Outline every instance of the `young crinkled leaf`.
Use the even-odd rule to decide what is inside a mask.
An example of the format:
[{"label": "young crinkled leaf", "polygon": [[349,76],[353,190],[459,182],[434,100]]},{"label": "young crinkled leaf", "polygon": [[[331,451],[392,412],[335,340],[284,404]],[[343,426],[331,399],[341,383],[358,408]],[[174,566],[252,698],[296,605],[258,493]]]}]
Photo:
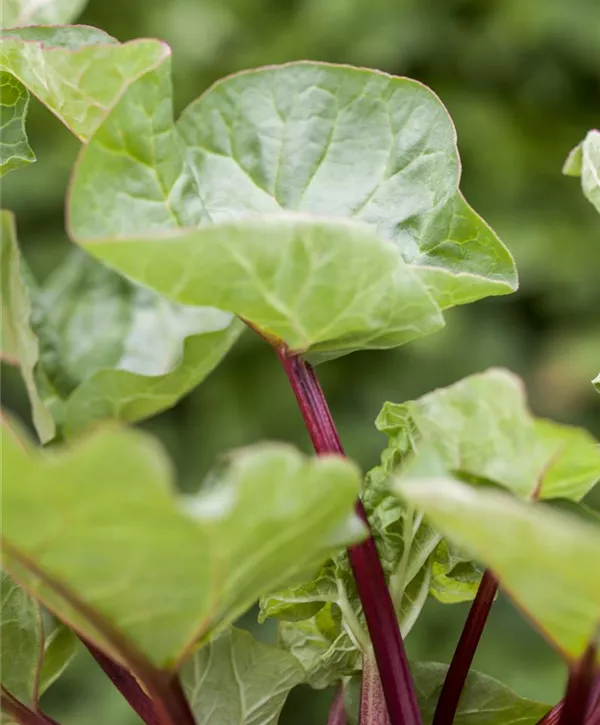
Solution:
[{"label": "young crinkled leaf", "polygon": [[589,131],[584,140],[571,151],[563,167],[563,172],[567,175],[581,177],[582,192],[600,213],[600,131],[595,129]]},{"label": "young crinkled leaf", "polygon": [[244,327],[232,315],[212,308],[188,307],[174,303],[123,278],[79,250],[73,250],[40,288],[32,280],[30,275],[23,279],[23,264],[14,234],[13,216],[2,210],[3,322],[16,342],[16,352],[32,403],[35,424],[43,443],[53,437],[56,421],[63,435],[73,436],[95,421],[109,418],[136,421],[169,407],[204,379],[219,362],[236,340]]},{"label": "young crinkled leaf", "polygon": [[392,347],[437,329],[443,323],[439,309],[515,289],[516,280],[512,258],[490,229],[471,211],[458,192],[459,166],[453,126],[441,102],[422,84],[373,71],[306,62],[242,73],[219,82],[186,110],[177,124],[173,123],[168,63],[164,63],[130,86],[83,150],[70,190],[69,221],[72,237],[94,254],[138,281],[186,304],[210,304],[235,312],[299,351],[312,351],[320,359],[362,348]]},{"label": "young crinkled leaf", "polygon": [[401,404],[385,403],[375,425],[387,434],[402,459],[426,444],[434,449],[446,470],[472,481],[487,481],[504,487],[524,498],[567,498],[579,501],[600,478],[600,448],[591,435],[584,430],[534,418],[527,408],[521,381],[506,370],[491,369],[484,373],[471,376],[447,388],[437,390],[417,400]]},{"label": "young crinkled leaf", "polygon": [[161,447],[148,435],[111,426],[79,440],[68,448],[54,448],[43,452],[17,442],[3,425],[3,566],[61,619],[106,652],[135,671],[146,664],[161,669],[174,668],[200,638],[209,637],[239,617],[261,594],[285,584],[309,567],[318,567],[337,547],[358,540],[364,532],[352,509],[359,487],[359,473],[352,463],[337,457],[307,459],[286,445],[263,445],[233,453],[228,466],[213,477],[207,489],[192,497],[177,497],[172,488],[170,467]]},{"label": "young crinkled leaf", "polygon": [[56,25],[69,23],[75,20],[81,13],[87,4],[89,0],[42,0],[1,0],[1,17],[0,22],[2,28],[10,28],[37,25]]},{"label": "young crinkled leaf", "polygon": [[503,588],[569,660],[580,658],[600,626],[600,579],[596,574],[600,557],[600,527],[577,516],[536,503],[519,500],[507,492],[469,485],[449,478],[438,477],[429,479],[398,478],[393,486],[400,496],[425,514],[429,521],[453,541],[494,572]]},{"label": "young crinkled leaf", "polygon": [[247,632],[234,628],[229,628],[215,639],[197,651],[180,673],[183,686],[197,723],[215,722],[221,725],[275,725],[289,691],[304,680],[304,671],[296,658],[278,648],[258,642]]},{"label": "young crinkled leaf", "polygon": [[[537,725],[540,720],[550,709],[549,705],[522,698],[502,683],[482,673],[472,670],[469,674],[453,721],[454,725]],[[442,686],[448,669],[447,665],[430,662],[411,662],[410,666],[424,725],[431,725]],[[354,676],[346,685],[344,696],[349,725],[358,725],[358,719],[360,692],[360,678]]]},{"label": "young crinkled leaf", "polygon": [[[40,605],[33,599],[4,572],[0,570],[0,633],[2,641],[0,679],[3,690],[30,709],[37,709],[38,699],[70,663],[76,651],[76,639],[73,633],[61,624],[54,624],[49,617],[43,615]],[[2,717],[2,722],[11,721],[5,713]]]}]

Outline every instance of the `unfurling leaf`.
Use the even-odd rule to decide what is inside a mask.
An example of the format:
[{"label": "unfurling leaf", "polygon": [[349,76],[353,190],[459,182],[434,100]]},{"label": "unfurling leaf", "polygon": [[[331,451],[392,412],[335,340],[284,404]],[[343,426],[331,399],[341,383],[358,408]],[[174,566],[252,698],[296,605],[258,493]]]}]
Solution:
[{"label": "unfurling leaf", "polygon": [[523,497],[581,499],[600,478],[600,448],[592,436],[584,430],[534,418],[527,408],[521,381],[509,372],[492,368],[484,373],[471,376],[447,388],[437,390],[419,399],[402,404],[386,403],[377,419],[377,427],[388,435],[390,442],[396,446],[400,461],[424,445],[433,448],[446,470],[466,479],[486,481],[506,488]]},{"label": "unfurling leaf", "polygon": [[600,130],[590,130],[583,141],[571,151],[563,167],[563,173],[568,175],[581,177],[581,183],[583,192],[586,197],[600,213]]},{"label": "unfurling leaf", "polygon": [[2,641],[2,650],[0,676],[2,687],[17,700],[29,708],[36,710],[39,696],[56,680],[71,661],[75,653],[76,641],[74,634],[61,624],[54,624],[49,618],[44,616],[40,604],[33,599],[4,572],[0,570],[0,633]]},{"label": "unfurling leaf", "polygon": [[303,681],[304,671],[296,658],[278,648],[258,642],[247,632],[231,627],[197,652],[184,667],[181,674],[183,686],[197,723],[217,723],[221,725],[276,725],[289,690]]},{"label": "unfurling leaf", "polygon": [[173,669],[200,639],[210,637],[240,616],[261,594],[286,585],[308,567],[317,568],[338,546],[359,540],[364,531],[352,510],[359,486],[359,473],[351,462],[335,457],[307,460],[288,445],[263,445],[233,453],[228,467],[213,476],[207,489],[192,497],[177,497],[172,488],[170,467],[161,447],[148,435],[112,426],[80,439],[67,449],[55,448],[41,452],[19,444],[3,425],[3,566],[45,605],[92,642],[123,663],[142,658],[158,668]]},{"label": "unfurling leaf", "polygon": [[213,308],[188,307],[171,302],[124,279],[79,250],[74,250],[39,288],[24,268],[14,234],[14,221],[9,212],[2,211],[3,321],[11,335],[32,405],[36,427],[43,443],[54,437],[56,422],[64,435],[72,436],[98,420],[113,418],[129,421],[140,420],[171,406],[205,378],[220,361],[237,339],[244,326],[229,314]]},{"label": "unfurling leaf", "polygon": [[494,572],[504,589],[568,658],[579,658],[595,635],[600,621],[600,578],[595,576],[600,558],[600,527],[577,516],[553,509],[549,506],[519,500],[507,492],[474,486],[447,478],[416,479],[398,478],[393,487],[401,497],[426,515],[427,519],[450,539]]},{"label": "unfurling leaf", "polygon": [[438,329],[443,322],[440,309],[516,289],[513,260],[494,234],[464,201],[458,190],[459,166],[453,126],[441,102],[421,84],[376,72],[315,63],[298,63],[240,74],[217,83],[173,122],[168,64],[164,62],[132,83],[99,126],[81,156],[71,189],[69,223],[73,238],[98,257],[142,283],[182,303],[214,305],[240,315],[298,351],[313,352],[319,360],[363,348],[393,347]]}]

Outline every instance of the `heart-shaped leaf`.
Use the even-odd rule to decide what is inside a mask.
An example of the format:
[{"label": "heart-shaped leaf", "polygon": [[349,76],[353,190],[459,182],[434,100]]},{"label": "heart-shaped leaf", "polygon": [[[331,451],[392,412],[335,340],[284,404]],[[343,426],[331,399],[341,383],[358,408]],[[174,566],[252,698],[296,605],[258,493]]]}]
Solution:
[{"label": "heart-shaped leaf", "polygon": [[386,434],[399,453],[399,460],[425,445],[432,447],[446,469],[470,479],[483,479],[505,487],[523,497],[581,499],[600,478],[600,448],[592,436],[584,430],[534,418],[528,410],[521,381],[506,370],[492,369],[484,373],[471,376],[447,388],[434,391],[417,400],[401,404],[385,403],[375,425]]},{"label": "heart-shaped leaf", "polygon": [[40,605],[34,600],[4,572],[0,570],[0,632],[2,640],[1,661],[1,680],[2,688],[18,701],[29,708],[36,709],[39,697],[57,678],[73,659],[76,649],[76,639],[72,632],[60,624],[56,625],[43,615]]},{"label": "heart-shaped leaf", "polygon": [[360,538],[364,532],[352,510],[359,484],[358,471],[350,461],[335,457],[307,460],[289,446],[272,444],[243,450],[232,456],[229,466],[212,477],[207,489],[192,497],[177,497],[172,490],[170,467],[162,450],[150,436],[109,426],[65,449],[55,448],[42,452],[23,447],[3,425],[3,565],[42,602],[91,642],[134,669],[144,662],[161,669],[174,668],[200,638],[210,636],[237,618],[262,594],[286,583],[308,567],[317,567],[338,547]]},{"label": "heart-shaped leaf", "polygon": [[79,250],[73,250],[40,289],[24,270],[14,233],[14,220],[8,211],[0,214],[3,228],[2,272],[3,276],[3,321],[16,343],[16,351],[32,403],[36,427],[43,442],[53,438],[56,421],[64,435],[71,436],[98,420],[112,418],[136,421],[169,407],[203,380],[214,368],[234,343],[244,327],[229,314],[212,308],[188,307],[173,303],[124,279]]},{"label": "heart-shaped leaf", "polygon": [[258,642],[247,632],[234,628],[230,628],[198,651],[184,667],[181,674],[183,686],[197,723],[217,722],[221,725],[276,725],[287,695],[292,688],[303,681],[304,671],[296,658],[278,648]]},{"label": "heart-shaped leaf", "polygon": [[399,478],[393,486],[400,496],[425,514],[430,523],[493,571],[506,591],[568,658],[580,658],[600,625],[600,579],[595,575],[600,557],[600,527],[571,514],[556,510],[545,505],[522,501],[506,492],[479,487],[442,477],[427,479]]},{"label": "heart-shaped leaf", "polygon": [[571,151],[563,167],[563,172],[567,175],[581,177],[581,183],[583,192],[586,197],[600,213],[600,131],[594,129],[589,131],[584,140]]},{"label": "heart-shaped leaf", "polygon": [[44,0],[40,2],[36,0],[2,0],[2,15],[0,23],[2,28],[9,28],[36,25],[56,25],[70,23],[79,16],[87,4],[88,0]]},{"label": "heart-shaped leaf", "polygon": [[212,304],[240,315],[299,351],[313,351],[326,358],[359,348],[393,347],[441,326],[440,308],[514,290],[516,280],[512,258],[490,229],[468,207],[458,192],[459,166],[453,126],[440,101],[421,84],[371,71],[312,63],[299,63],[241,74],[218,83],[185,111],[177,125],[172,118],[169,70],[165,62],[131,84],[83,150],[71,188],[68,219],[73,238],[103,260],[146,285],[186,304]]}]

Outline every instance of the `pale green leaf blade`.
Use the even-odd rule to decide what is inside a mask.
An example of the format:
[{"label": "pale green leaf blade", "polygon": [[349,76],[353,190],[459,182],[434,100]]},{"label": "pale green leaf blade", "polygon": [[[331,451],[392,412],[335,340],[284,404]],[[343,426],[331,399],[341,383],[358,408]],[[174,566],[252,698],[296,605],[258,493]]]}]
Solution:
[{"label": "pale green leaf blade", "polygon": [[491,369],[484,373],[473,375],[447,388],[436,390],[419,399],[402,404],[385,403],[375,425],[395,443],[400,459],[426,445],[433,447],[446,469],[471,479],[483,479],[503,486],[526,498],[533,496],[544,498],[562,497],[577,500],[583,497],[600,478],[600,447],[593,437],[584,430],[534,418],[527,407],[521,381],[507,370]]},{"label": "pale green leaf blade", "polygon": [[85,246],[88,251],[132,278],[183,304],[210,305],[233,312],[249,320],[266,332],[284,340],[293,351],[338,354],[358,348],[377,348],[395,346],[438,329],[443,324],[439,312],[424,288],[390,243],[382,239],[367,227],[343,221],[315,220],[304,217],[281,216],[203,226],[198,229],[164,236],[93,242]]},{"label": "pale green leaf blade", "polygon": [[26,89],[10,74],[4,71],[0,71],[0,176],[35,161],[35,156],[29,145],[25,129],[25,119],[29,103],[29,95]]},{"label": "pale green leaf blade", "polygon": [[32,598],[4,571],[0,571],[0,633],[2,644],[0,662],[1,684],[14,698],[32,709],[36,709],[39,697],[62,673],[71,662],[75,654],[77,641],[75,635],[60,623],[56,624],[48,617],[43,615],[40,605]]},{"label": "pale green leaf blade", "polygon": [[87,4],[89,0],[1,0],[0,7],[1,28],[10,28],[37,25],[58,25],[71,23],[79,16]]},{"label": "pale green leaf blade", "polygon": [[[454,725],[536,725],[543,716],[550,710],[550,706],[520,697],[504,684],[482,673],[471,671],[468,676],[454,721]],[[424,725],[431,725],[437,702],[447,671],[447,666],[441,663],[411,663],[411,669],[424,722]]]},{"label": "pale green leaf blade", "polygon": [[[71,188],[68,223],[74,240],[133,278],[181,302],[212,305],[238,313],[295,349],[314,352],[322,359],[360,348],[395,347],[441,326],[439,308],[513,290],[517,283],[511,256],[487,226],[466,205],[458,190],[459,165],[452,124],[440,101],[421,84],[375,72],[313,63],[299,63],[241,74],[217,84],[187,110],[175,127],[172,116],[170,83],[166,62],[132,84],[104,121],[81,156]],[[315,255],[312,237],[287,249],[289,243],[266,242],[257,261],[252,238],[261,224],[287,223],[286,212],[303,221],[307,237],[313,224],[315,237],[330,224],[333,250]],[[205,267],[207,261],[236,281],[219,286]],[[346,222],[347,249],[341,269],[342,221]],[[360,228],[371,229],[370,238],[357,243]],[[168,231],[168,250],[155,235]],[[297,307],[305,318],[290,324]],[[193,290],[184,277],[195,277]],[[141,144],[139,138],[153,139],[153,143]],[[385,309],[375,298],[386,298]],[[260,310],[255,301],[260,286]]]},{"label": "pale green leaf blade", "polygon": [[571,151],[563,167],[563,173],[568,175],[581,177],[581,182],[583,193],[593,206],[600,212],[600,130],[593,129],[589,131],[584,140]]},{"label": "pale green leaf blade", "polygon": [[437,478],[428,480],[399,479],[394,487],[400,495],[425,513],[429,520],[454,542],[493,571],[506,591],[529,615],[568,658],[579,658],[594,635],[600,622],[600,579],[595,575],[600,559],[600,528],[569,514],[554,510],[547,506],[521,501],[504,492],[466,485],[448,478]]},{"label": "pale green leaf blade", "polygon": [[24,267],[17,242],[14,217],[9,211],[1,210],[0,215],[2,253],[0,261],[2,300],[2,325],[7,331],[20,366],[31,404],[33,421],[43,443],[53,438],[55,431],[55,424],[50,412],[44,403],[38,391],[38,379],[37,370],[40,354],[38,339],[31,326],[32,307],[29,282],[30,277]]},{"label": "pale green leaf blade", "polygon": [[181,673],[182,684],[197,723],[217,722],[221,725],[276,725],[282,708],[289,691],[304,680],[304,671],[296,658],[280,649],[258,642],[247,632],[231,627],[198,651],[184,667]]},{"label": "pale green leaf blade", "polygon": [[286,584],[300,570],[321,564],[340,544],[358,541],[365,533],[352,509],[359,486],[359,473],[351,462],[340,458],[306,459],[287,445],[266,445],[240,451],[200,495],[182,498],[174,495],[170,467],[161,447],[147,435],[114,427],[99,430],[66,449],[54,448],[43,453],[23,449],[3,427],[4,504],[4,564],[11,574],[76,630],[121,661],[148,660],[159,668],[174,667],[198,638],[210,636],[240,616],[261,595]]},{"label": "pale green leaf blade", "polygon": [[37,296],[36,330],[41,344],[41,364],[50,387],[61,400],[53,407],[67,436],[78,433],[97,420],[115,418],[128,421],[140,420],[171,406],[205,378],[214,368],[235,342],[244,326],[229,314],[213,308],[186,307],[171,302],[126,280],[78,250],[74,250],[53,273]]},{"label": "pale green leaf blade", "polygon": [[143,39],[121,44],[102,31],[84,26],[57,26],[21,28],[3,31],[0,52],[0,68],[13,76],[46,106],[82,141],[88,141],[110,109],[128,86],[140,76],[163,63],[168,65],[169,47],[157,40]]},{"label": "pale green leaf blade", "polygon": [[432,558],[432,568],[430,588],[430,593],[439,601],[446,604],[457,603],[474,599],[478,590],[481,580],[481,573],[471,560],[446,540],[442,539],[438,545]]}]

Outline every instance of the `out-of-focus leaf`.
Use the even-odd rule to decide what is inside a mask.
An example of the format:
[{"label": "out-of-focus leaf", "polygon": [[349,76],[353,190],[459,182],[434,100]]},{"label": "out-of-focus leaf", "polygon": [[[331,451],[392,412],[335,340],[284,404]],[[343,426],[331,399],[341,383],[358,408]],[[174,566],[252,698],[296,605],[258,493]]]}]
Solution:
[{"label": "out-of-focus leaf", "polygon": [[[454,721],[454,725],[537,725],[538,721],[550,710],[550,706],[522,698],[502,683],[482,673],[471,671],[468,676]],[[425,725],[431,724],[437,702],[447,671],[447,666],[442,664],[417,662],[410,665],[423,718]]]},{"label": "out-of-focus leaf", "polygon": [[600,392],[600,374],[592,381],[598,391]]},{"label": "out-of-focus leaf", "polygon": [[11,75],[4,71],[0,71],[0,176],[10,171],[35,161],[35,156],[29,145],[25,129],[25,119],[29,102],[29,97],[27,92],[21,84]]},{"label": "out-of-focus leaf", "polygon": [[272,444],[243,450],[232,456],[228,467],[216,474],[198,496],[178,498],[172,490],[170,467],[161,447],[148,435],[112,426],[85,437],[67,449],[53,448],[43,453],[21,447],[3,425],[3,565],[53,612],[119,661],[130,662],[132,651],[158,668],[173,668],[201,637],[209,637],[241,615],[261,594],[286,584],[309,566],[317,567],[340,545],[358,540],[365,533],[352,509],[359,485],[359,474],[352,462],[336,457],[307,460],[289,446]]},{"label": "out-of-focus leaf", "polygon": [[1,0],[0,7],[0,23],[2,28],[10,28],[37,25],[58,25],[71,23],[79,16],[89,1],[87,0]]},{"label": "out-of-focus leaf", "polygon": [[229,314],[213,308],[188,307],[171,302],[128,281],[76,249],[48,279],[36,299],[35,329],[40,341],[40,363],[56,397],[53,404],[53,411],[67,435],[73,435],[95,421],[109,418],[136,421],[169,407],[203,380],[215,367],[237,339],[244,326]]},{"label": "out-of-focus leaf", "polygon": [[61,624],[57,624],[48,635],[44,624],[40,605],[33,599],[4,572],[0,570],[0,632],[2,640],[1,657],[1,684],[15,699],[32,709],[36,709],[39,696],[56,680],[72,660],[75,653],[75,636]]},{"label": "out-of-focus leaf", "polygon": [[600,477],[600,448],[591,435],[584,430],[533,418],[526,405],[521,381],[506,370],[491,369],[484,373],[471,376],[447,388],[434,391],[417,400],[401,404],[386,403],[377,419],[376,426],[388,435],[403,457],[425,443],[433,447],[448,470],[471,479],[484,479],[508,488],[523,497],[555,498],[560,497],[577,500],[586,494]]},{"label": "out-of-focus leaf", "polygon": [[53,438],[57,422],[63,435],[72,436],[98,420],[113,418],[136,422],[169,407],[203,380],[220,361],[240,335],[244,325],[230,314],[211,308],[188,307],[174,303],[123,278],[79,250],[74,250],[49,277],[41,289],[22,270],[23,265],[15,238],[13,216],[2,211],[3,239],[2,269],[3,281],[3,319],[22,369],[33,409],[36,427],[43,442]]},{"label": "out-of-focus leaf", "polygon": [[568,175],[581,177],[582,192],[600,213],[600,131],[594,129],[589,131],[584,140],[571,151],[563,167],[563,173]]},{"label": "out-of-focus leaf", "polygon": [[[442,320],[438,309],[513,290],[517,284],[512,259],[495,235],[467,206],[458,191],[459,166],[453,126],[443,106],[429,90],[415,82],[370,71],[312,63],[298,63],[237,75],[217,84],[186,110],[177,125],[173,124],[167,63],[132,84],[104,121],[82,154],[71,189],[69,222],[73,237],[93,254],[146,285],[186,304],[212,304],[245,317],[295,350],[316,352],[320,359],[359,349],[395,346],[439,328]],[[129,153],[135,138],[153,139],[153,144],[135,146],[138,154]]]},{"label": "out-of-focus leaf", "polygon": [[1,237],[1,251],[0,264],[2,303],[2,326],[7,332],[12,345],[12,351],[18,359],[31,404],[33,421],[42,442],[50,440],[55,435],[55,424],[50,412],[44,403],[38,391],[39,377],[37,371],[40,353],[38,340],[31,326],[32,307],[30,297],[33,287],[33,280],[21,257],[17,242],[14,216],[3,209],[0,213]]},{"label": "out-of-focus leaf", "polygon": [[473,486],[447,478],[418,479],[398,478],[393,487],[404,499],[425,513],[429,521],[453,541],[495,573],[502,586],[518,605],[524,609],[551,641],[571,659],[580,657],[594,636],[600,621],[600,578],[595,576],[600,558],[600,529],[578,517],[538,504],[522,501],[505,492]]},{"label": "out-of-focus leaf", "polygon": [[258,642],[246,631],[230,628],[198,651],[184,667],[181,674],[183,687],[197,722],[204,723],[217,722],[221,725],[275,725],[289,691],[304,679],[304,671],[297,659],[281,649]]}]

